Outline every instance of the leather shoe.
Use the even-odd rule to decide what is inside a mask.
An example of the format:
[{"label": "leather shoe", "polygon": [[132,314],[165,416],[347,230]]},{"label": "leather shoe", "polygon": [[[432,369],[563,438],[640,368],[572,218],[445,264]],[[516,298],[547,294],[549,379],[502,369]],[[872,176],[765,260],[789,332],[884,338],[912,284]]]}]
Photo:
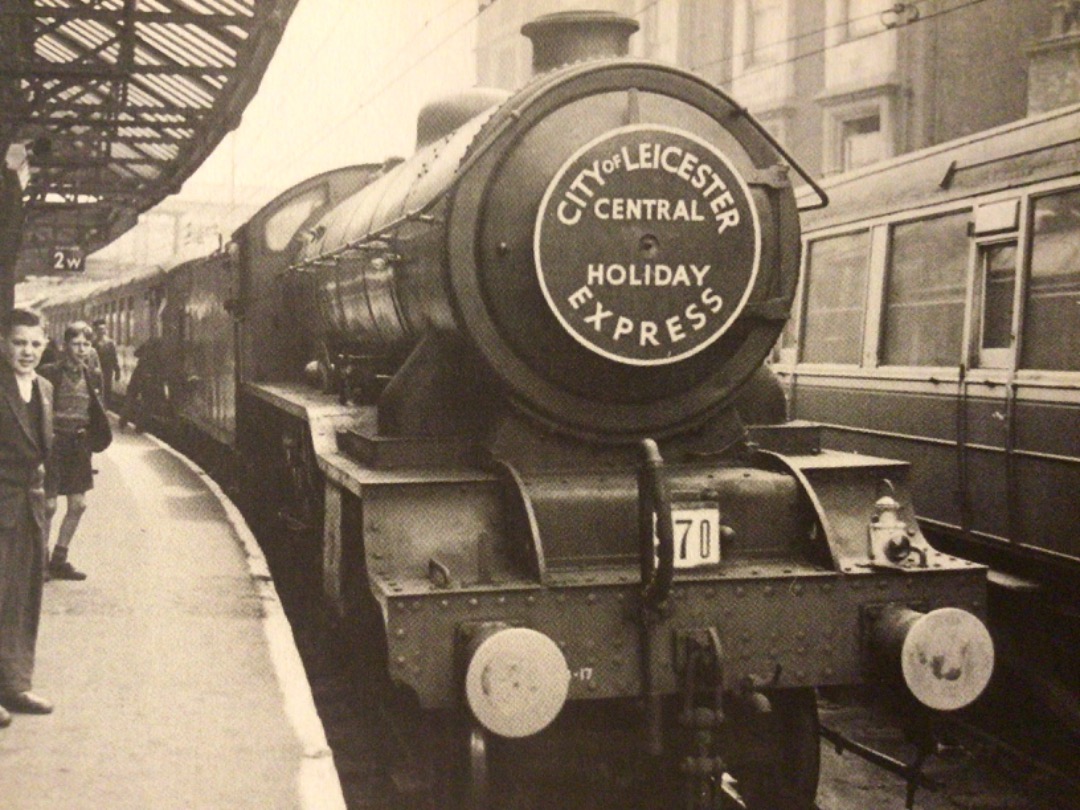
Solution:
[{"label": "leather shoe", "polygon": [[50,563],[48,567],[48,572],[52,580],[66,580],[81,581],[87,579],[87,574],[76,569],[68,560],[60,564]]},{"label": "leather shoe", "polygon": [[29,691],[24,692],[12,693],[0,695],[0,705],[11,712],[31,714],[49,714],[54,710],[51,702]]},{"label": "leather shoe", "polygon": [[7,710],[0,706],[0,728],[6,727],[10,725],[12,721],[12,716]]}]

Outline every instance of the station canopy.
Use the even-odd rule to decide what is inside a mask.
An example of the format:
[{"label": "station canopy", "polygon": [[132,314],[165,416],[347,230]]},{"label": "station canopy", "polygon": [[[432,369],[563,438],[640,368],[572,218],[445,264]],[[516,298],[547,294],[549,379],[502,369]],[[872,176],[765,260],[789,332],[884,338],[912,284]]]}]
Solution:
[{"label": "station canopy", "polygon": [[70,248],[88,254],[109,243],[136,224],[138,215],[175,192],[238,123],[272,57],[297,0],[0,0],[0,158],[11,144],[31,143],[30,178],[25,193],[25,221],[16,277],[49,272],[51,256],[57,248]]}]

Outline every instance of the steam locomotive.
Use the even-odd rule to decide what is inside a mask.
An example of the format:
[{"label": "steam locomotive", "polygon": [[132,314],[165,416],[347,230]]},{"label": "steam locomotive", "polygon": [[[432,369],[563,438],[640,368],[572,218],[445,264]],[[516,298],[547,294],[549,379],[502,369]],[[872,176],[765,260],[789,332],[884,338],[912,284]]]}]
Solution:
[{"label": "steam locomotive", "polygon": [[431,104],[420,116],[417,152],[398,164],[351,167],[306,180],[265,206],[216,254],[54,306],[50,320],[103,315],[123,345],[151,333],[168,346],[170,400],[175,431],[214,444],[239,465],[260,509],[315,540],[321,594],[358,650],[393,730],[397,783],[437,807],[523,807],[536,799],[539,762],[618,774],[642,806],[680,799],[687,808],[812,809],[817,786],[819,741],[815,687],[875,682],[902,689],[930,710],[955,710],[977,699],[993,671],[993,644],[979,616],[985,609],[985,569],[930,548],[915,521],[905,462],[824,450],[817,425],[785,421],[783,393],[762,367],[788,318],[800,272],[800,225],[788,158],[762,127],[724,93],[687,72],[625,56],[636,22],[612,14],[571,12],[542,17],[522,29],[533,41],[537,76],[512,96],[479,89]]}]

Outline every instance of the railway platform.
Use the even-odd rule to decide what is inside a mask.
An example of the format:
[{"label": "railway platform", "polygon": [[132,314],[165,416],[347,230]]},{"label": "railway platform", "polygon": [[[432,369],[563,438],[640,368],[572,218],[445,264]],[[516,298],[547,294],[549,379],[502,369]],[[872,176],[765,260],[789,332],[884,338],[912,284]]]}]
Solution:
[{"label": "railway platform", "polygon": [[260,550],[235,507],[202,472],[153,437],[116,431],[112,447],[95,457],[96,481],[71,551],[71,561],[88,575],[87,580],[46,582],[33,689],[56,704],[50,716],[16,715],[10,727],[0,730],[0,806],[6,810],[228,808],[339,810],[345,807],[338,775],[291,632]]}]

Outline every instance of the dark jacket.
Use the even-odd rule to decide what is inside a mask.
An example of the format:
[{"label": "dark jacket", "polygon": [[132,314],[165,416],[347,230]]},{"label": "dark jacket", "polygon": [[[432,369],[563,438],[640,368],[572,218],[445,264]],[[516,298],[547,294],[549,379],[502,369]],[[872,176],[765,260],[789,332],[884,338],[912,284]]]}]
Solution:
[{"label": "dark jacket", "polygon": [[103,376],[108,379],[119,379],[120,375],[120,370],[116,343],[110,338],[106,336],[99,341],[94,346],[98,355]]},{"label": "dark jacket", "polygon": [[45,525],[44,464],[51,449],[53,438],[53,390],[50,381],[39,377],[39,386],[42,399],[43,413],[42,437],[35,436],[26,414],[26,409],[20,397],[14,373],[0,362],[0,527],[6,518],[13,520],[22,512],[23,503],[28,501],[36,522],[43,531]]}]

